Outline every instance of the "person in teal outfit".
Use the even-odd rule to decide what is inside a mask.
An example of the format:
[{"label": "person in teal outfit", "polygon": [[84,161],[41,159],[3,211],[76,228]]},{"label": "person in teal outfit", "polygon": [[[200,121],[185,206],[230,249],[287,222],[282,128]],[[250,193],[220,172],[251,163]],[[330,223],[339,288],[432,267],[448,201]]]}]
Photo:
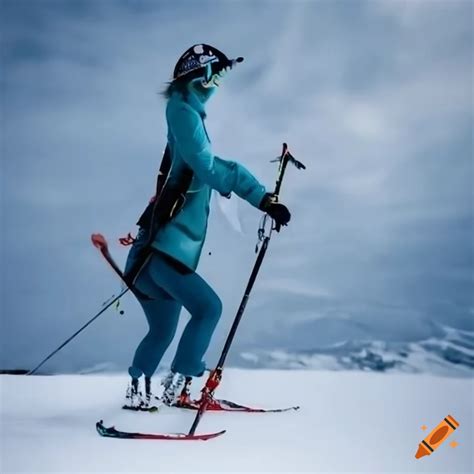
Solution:
[{"label": "person in teal outfit", "polygon": [[[204,44],[197,44],[188,49],[179,59],[174,69],[173,78],[164,95],[167,99],[166,113],[169,168],[165,182],[168,189],[181,188],[184,197],[177,208],[175,203],[166,222],[158,227],[151,243],[152,251],[134,280],[136,294],[147,319],[149,330],[137,348],[129,371],[131,381],[127,391],[127,407],[147,409],[152,402],[151,379],[175,334],[182,306],[190,313],[191,317],[180,339],[170,372],[163,380],[162,402],[172,405],[187,395],[192,377],[202,375],[206,367],[203,359],[222,312],[222,302],[210,285],[196,272],[206,235],[211,193],[213,189],[227,197],[233,193],[271,216],[277,224],[287,225],[291,215],[286,206],[275,201],[262,184],[243,166],[237,162],[223,159],[213,154],[204,122],[206,116],[205,107],[207,101],[215,93],[224,75],[244,58],[231,60],[214,47]],[[140,229],[127,258],[125,274],[134,267],[144,246],[150,244],[144,224]],[[156,205],[161,205],[162,191]],[[144,392],[139,384],[144,378]],[[188,179],[184,191],[182,182]]]}]

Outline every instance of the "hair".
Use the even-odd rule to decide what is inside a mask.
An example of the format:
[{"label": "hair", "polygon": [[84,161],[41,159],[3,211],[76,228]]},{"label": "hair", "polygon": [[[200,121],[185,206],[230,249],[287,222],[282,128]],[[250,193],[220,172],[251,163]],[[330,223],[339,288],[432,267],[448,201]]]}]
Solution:
[{"label": "hair", "polygon": [[198,69],[190,72],[167,83],[166,88],[160,94],[167,99],[170,99],[171,95],[175,92],[182,94],[186,100],[188,93],[188,86],[191,81],[197,78],[203,77],[203,68]]}]

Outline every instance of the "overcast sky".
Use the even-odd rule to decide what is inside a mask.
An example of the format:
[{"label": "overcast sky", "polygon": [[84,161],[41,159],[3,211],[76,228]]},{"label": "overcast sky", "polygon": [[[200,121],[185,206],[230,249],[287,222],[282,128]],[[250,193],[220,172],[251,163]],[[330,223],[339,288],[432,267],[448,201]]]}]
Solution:
[{"label": "overcast sky", "polygon": [[[231,57],[244,56],[246,60],[230,73],[208,107],[208,128],[216,155],[241,161],[272,189],[277,169],[269,161],[280,153],[282,141],[287,141],[294,155],[308,166],[304,172],[289,167],[280,197],[294,214],[290,226],[273,238],[234,347],[306,349],[347,339],[416,340],[432,336],[436,323],[473,330],[473,303],[472,1],[350,1],[97,1],[1,0],[2,57],[1,64],[2,130],[2,299],[2,367],[31,367],[85,322],[120,285],[89,242],[90,233],[100,231],[110,239],[112,253],[123,266],[128,251],[117,244],[117,238],[136,229],[134,224],[154,190],[155,175],[165,142],[164,100],[159,96],[180,54],[195,42],[213,44]],[[244,235],[235,232],[216,207],[211,218],[207,242],[199,268],[224,301],[224,314],[207,360],[213,363],[234,315],[253,264],[259,212],[243,202],[238,204]],[[111,309],[46,366],[50,370],[73,370],[105,363],[125,370],[146,327],[139,305],[130,295],[122,301],[125,317]]]}]

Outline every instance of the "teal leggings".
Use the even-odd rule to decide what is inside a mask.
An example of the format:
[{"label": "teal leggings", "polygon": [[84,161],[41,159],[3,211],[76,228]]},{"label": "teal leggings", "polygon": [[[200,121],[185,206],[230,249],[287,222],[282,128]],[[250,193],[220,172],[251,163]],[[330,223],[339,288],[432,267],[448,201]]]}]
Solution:
[{"label": "teal leggings", "polygon": [[[130,376],[137,378],[143,374],[149,378],[153,375],[175,334],[182,306],[190,313],[191,317],[185,328],[178,345],[177,351],[171,366],[171,370],[190,376],[200,376],[206,367],[202,359],[209,345],[222,311],[222,303],[218,296],[202,277],[190,270],[185,271],[168,258],[160,253],[154,253],[134,284],[138,290],[151,298],[150,300],[138,298],[148,322],[149,330],[136,350],[132,365],[129,369]],[[127,268],[133,260],[135,249],[131,249]]]}]

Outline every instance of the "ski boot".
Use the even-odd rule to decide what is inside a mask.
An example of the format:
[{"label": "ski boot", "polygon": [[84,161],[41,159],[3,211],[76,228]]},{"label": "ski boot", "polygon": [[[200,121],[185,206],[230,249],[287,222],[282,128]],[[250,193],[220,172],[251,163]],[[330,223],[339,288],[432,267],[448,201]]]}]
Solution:
[{"label": "ski boot", "polygon": [[192,377],[191,377],[178,373],[171,372],[163,379],[162,384],[164,388],[161,399],[163,403],[168,406],[180,406],[190,401],[190,385],[192,381]]},{"label": "ski boot", "polygon": [[126,395],[126,399],[125,403],[122,408],[125,409],[135,410],[139,410],[143,404],[142,395],[139,389],[139,378],[132,378],[127,388]]},{"label": "ski boot", "polygon": [[182,407],[191,405],[192,403],[191,399],[190,388],[192,381],[192,377],[190,376],[185,376],[185,382],[178,399],[176,403],[177,406],[182,406]]},{"label": "ski boot", "polygon": [[145,397],[142,393],[139,388],[139,379],[133,377],[127,389],[126,396],[126,401],[122,408],[135,411],[147,411],[152,412],[158,410],[158,407],[153,404],[153,400],[157,398],[153,396],[151,389],[151,379],[147,377],[145,379]]},{"label": "ski boot", "polygon": [[145,396],[143,400],[143,409],[144,409],[148,411],[157,411],[158,407],[155,402],[159,400],[159,398],[152,393],[151,386],[151,378],[149,377],[145,377]]}]

